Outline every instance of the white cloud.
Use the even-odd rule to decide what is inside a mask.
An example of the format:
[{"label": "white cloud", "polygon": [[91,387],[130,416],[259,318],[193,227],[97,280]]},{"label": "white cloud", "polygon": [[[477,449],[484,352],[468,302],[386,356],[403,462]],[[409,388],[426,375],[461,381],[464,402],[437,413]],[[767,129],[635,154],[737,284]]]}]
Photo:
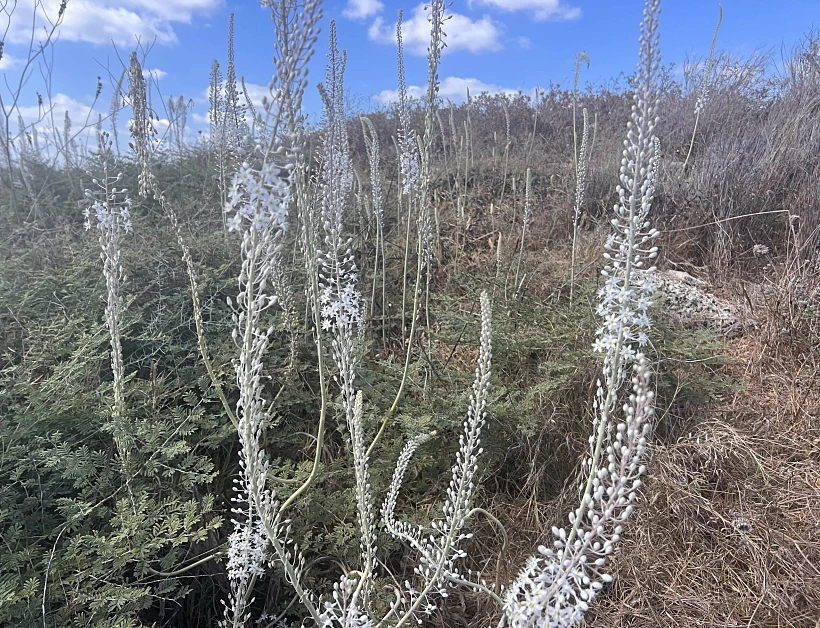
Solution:
[{"label": "white cloud", "polygon": [[[62,22],[57,32],[61,41],[79,41],[103,45],[112,42],[125,46],[133,45],[138,38],[147,45],[155,41],[163,46],[178,42],[173,27],[174,23],[190,23],[197,14],[209,14],[221,6],[223,0],[71,0],[67,5]],[[13,14],[9,25],[8,42],[21,44],[28,43],[31,33],[32,10],[21,3]],[[61,0],[43,0],[34,4],[37,9],[37,38],[45,39],[49,20],[56,21]]]},{"label": "white cloud", "polygon": [[[467,50],[473,53],[498,50],[502,47],[499,40],[501,35],[500,27],[486,15],[479,20],[472,20],[468,17],[457,13],[446,13],[449,17],[444,25],[446,47],[444,53],[453,52],[457,50]],[[404,48],[410,54],[423,56],[427,54],[427,49],[430,39],[430,26],[424,4],[415,7],[410,18],[402,21],[402,36]],[[368,37],[374,42],[386,44],[396,43],[396,24],[388,25],[379,16],[368,29]]]},{"label": "white cloud", "polygon": [[[481,93],[496,94],[502,93],[511,95],[519,93],[520,90],[505,88],[492,84],[488,84],[474,78],[446,77],[440,84],[439,96],[444,99],[449,99],[456,103],[465,102],[468,90],[471,98]],[[399,100],[397,90],[384,90],[372,98],[380,105],[385,105]],[[427,86],[411,85],[407,87],[407,92],[410,97],[422,99],[426,94]]]},{"label": "white cloud", "polygon": [[162,79],[167,76],[167,72],[160,69],[143,69],[143,77],[146,79],[152,79],[158,81]]},{"label": "white cloud", "polygon": [[536,20],[572,20],[581,17],[581,8],[567,6],[560,0],[477,0],[480,4],[493,7],[506,12],[525,11],[531,13]]},{"label": "white cloud", "polygon": [[4,71],[9,69],[17,65],[18,59],[4,52],[1,59],[0,57],[0,71]]},{"label": "white cloud", "polygon": [[348,0],[346,8],[343,10],[343,14],[347,19],[358,20],[368,18],[379,13],[383,8],[383,3],[379,0]]},{"label": "white cloud", "polygon": [[516,42],[520,48],[525,49],[529,49],[531,46],[531,40],[525,36],[521,36],[516,38]]}]

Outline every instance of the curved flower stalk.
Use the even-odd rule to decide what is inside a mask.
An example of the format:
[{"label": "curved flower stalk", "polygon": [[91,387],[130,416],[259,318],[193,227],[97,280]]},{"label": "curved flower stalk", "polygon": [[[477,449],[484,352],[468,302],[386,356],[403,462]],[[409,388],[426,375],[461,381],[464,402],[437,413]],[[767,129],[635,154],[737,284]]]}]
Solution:
[{"label": "curved flower stalk", "polygon": [[[648,365],[637,349],[648,344],[647,332],[651,324],[646,313],[654,287],[650,279],[655,267],[646,268],[644,263],[656,257],[658,249],[649,242],[659,234],[647,220],[651,207],[656,173],[657,155],[655,136],[657,93],[659,0],[646,0],[642,27],[638,82],[620,170],[619,203],[614,207],[613,230],[606,243],[605,285],[599,292],[598,314],[604,319],[593,347],[603,354],[603,376],[598,385],[589,457],[585,464],[587,475],[579,507],[569,517],[572,529],[553,528],[555,549],[539,547],[540,557],[532,557],[505,596],[505,618],[514,626],[577,626],[602,583],[612,579],[601,570],[623,531],[620,524],[630,515],[645,467],[641,465],[652,412]],[[615,441],[606,444],[607,436],[611,434],[618,394],[626,378],[629,364],[634,363],[633,393],[623,407],[624,419],[617,427]],[[604,451],[609,459],[606,466],[600,464]]]},{"label": "curved flower stalk", "polygon": [[[463,532],[470,513],[478,468],[478,459],[482,452],[480,435],[485,423],[492,355],[492,312],[489,296],[484,291],[481,295],[481,337],[480,352],[463,432],[459,439],[460,445],[443,509],[444,518],[431,522],[432,531],[424,537],[424,530],[394,520],[396,496],[411,456],[415,450],[429,435],[418,436],[407,444],[400,455],[387,498],[381,510],[385,526],[394,538],[408,543],[420,553],[420,566],[414,570],[422,582],[421,590],[417,590],[409,582],[405,582],[405,594],[398,602],[403,606],[396,626],[402,626],[412,619],[420,621],[419,612],[430,614],[437,608],[431,598],[434,593],[444,597],[448,595],[447,588],[455,584],[477,587],[460,572],[457,561],[467,555],[460,545],[462,541],[471,538],[472,534]],[[398,603],[392,611],[397,611]]]},{"label": "curved flower stalk", "polygon": [[607,466],[599,469],[593,477],[591,494],[585,496],[586,511],[579,515],[583,508],[569,515],[570,524],[579,523],[575,539],[570,541],[564,528],[553,527],[554,547],[538,546],[539,556],[532,556],[505,595],[505,616],[513,628],[532,628],[546,626],[557,628],[577,626],[604,583],[612,582],[613,577],[603,571],[607,558],[615,549],[623,531],[622,524],[631,514],[645,468],[641,463],[646,453],[646,442],[651,418],[653,394],[650,389],[650,371],[645,358],[642,354],[634,364],[633,393],[623,407],[624,421],[617,426],[615,439],[607,448]]},{"label": "curved flower stalk", "polygon": [[122,233],[128,233],[132,231],[131,214],[131,201],[126,189],[117,189],[115,185],[122,177],[121,173],[114,175],[111,171],[113,158],[111,141],[107,132],[101,131],[98,137],[98,144],[103,170],[102,179],[92,179],[97,190],[86,189],[83,214],[85,218],[84,227],[89,231],[94,223],[99,231],[100,257],[103,263],[103,272],[106,282],[106,301],[105,316],[110,338],[114,402],[111,412],[111,423],[114,439],[123,468],[129,492],[131,475],[128,463],[133,442],[125,423],[125,380],[120,327],[123,302],[120,290],[125,277],[120,262],[120,241]]},{"label": "curved flower stalk", "polygon": [[413,526],[407,523],[395,520],[395,509],[398,496],[408,466],[417,448],[432,437],[435,433],[423,433],[410,439],[405,445],[400,453],[387,495],[381,509],[382,519],[386,529],[396,538],[409,542],[416,548],[420,548],[422,531],[422,526]]}]

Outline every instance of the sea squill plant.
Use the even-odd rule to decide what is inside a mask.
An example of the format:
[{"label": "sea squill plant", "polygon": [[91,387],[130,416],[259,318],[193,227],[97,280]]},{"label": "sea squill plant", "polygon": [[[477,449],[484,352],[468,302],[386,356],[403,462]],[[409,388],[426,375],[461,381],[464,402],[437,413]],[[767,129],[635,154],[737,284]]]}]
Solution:
[{"label": "sea squill plant", "polygon": [[126,423],[125,376],[121,335],[121,318],[124,305],[120,287],[125,279],[120,260],[121,238],[132,230],[131,213],[131,200],[126,189],[115,186],[123,178],[121,173],[114,174],[112,170],[114,158],[109,134],[103,131],[98,135],[98,147],[102,168],[102,176],[91,180],[96,189],[86,189],[83,203],[84,227],[89,231],[94,225],[99,233],[100,255],[103,265],[103,273],[106,283],[106,298],[105,317],[110,339],[114,402],[112,407],[109,428],[112,433],[130,495],[132,472],[130,465],[130,454],[134,444]]},{"label": "sea squill plant", "polygon": [[138,195],[144,199],[151,198],[159,204],[168,218],[175,233],[185,263],[190,285],[195,326],[201,357],[212,384],[227,414],[234,426],[238,427],[236,416],[228,401],[212,363],[205,338],[197,275],[190,249],[183,237],[182,229],[175,211],[160,188],[152,172],[152,150],[156,144],[152,141],[156,134],[153,122],[155,116],[148,106],[148,95],[142,67],[135,52],[130,56],[130,64],[126,71],[129,77],[128,100],[132,110],[132,117],[128,124],[132,141],[128,145],[133,148],[140,166]]},{"label": "sea squill plant", "polygon": [[[659,234],[648,221],[654,190],[657,162],[654,133],[657,106],[658,34],[659,0],[646,0],[642,27],[638,80],[621,164],[618,197],[611,222],[613,230],[606,243],[605,283],[599,292],[598,314],[604,319],[593,348],[603,354],[602,377],[598,383],[589,458],[585,462],[586,475],[579,507],[569,515],[570,530],[553,526],[553,547],[540,546],[505,594],[505,620],[517,628],[541,626],[565,627],[578,625],[598,592],[613,577],[603,570],[622,533],[622,525],[632,512],[645,468],[643,462],[653,408],[648,361],[640,351],[648,342],[647,333],[650,326],[647,310],[654,287],[650,276],[655,269],[645,265],[658,254],[650,241]],[[623,405],[621,421],[615,424],[620,392],[631,368],[632,393]]]},{"label": "sea squill plant", "polygon": [[[427,533],[395,522],[394,509],[404,472],[413,452],[429,435],[412,438],[399,460],[382,513],[386,530],[418,551],[421,560],[415,584],[407,583],[385,615],[370,604],[378,562],[368,459],[377,436],[367,446],[362,423],[364,396],[356,387],[358,328],[363,323],[356,265],[349,236],[345,234],[345,213],[351,190],[352,174],[345,121],[343,80],[344,56],[337,51],[334,26],[332,22],[327,80],[320,90],[323,98],[322,149],[313,175],[304,168],[304,151],[291,149],[269,151],[271,156],[292,155],[296,165],[272,166],[266,159],[260,170],[245,164],[236,175],[227,206],[230,227],[242,233],[242,270],[235,310],[235,339],[240,351],[236,367],[239,400],[236,413],[239,421],[241,475],[235,501],[235,532],[231,535],[228,568],[232,584],[231,600],[226,610],[225,625],[242,626],[249,620],[249,602],[254,581],[265,573],[264,561],[278,562],[314,626],[342,628],[406,624],[435,609],[435,596],[446,596],[449,585],[482,586],[460,572],[458,562],[465,556],[466,522],[477,511],[472,507],[481,448],[481,433],[486,417],[491,361],[491,309],[488,294],[481,295],[481,346],[473,391],[442,516]],[[288,498],[279,500],[261,438],[267,420],[261,381],[262,357],[270,336],[260,317],[275,302],[268,296],[285,228],[290,193],[298,213],[307,279],[307,301],[312,312],[319,371],[321,402],[313,470]],[[341,390],[339,407],[347,425],[352,453],[361,559],[359,568],[346,574],[334,587],[333,595],[323,601],[302,580],[306,562],[289,537],[290,528],[283,514],[310,485],[316,474],[331,397],[327,370]],[[291,140],[300,134],[285,112],[283,137]],[[432,27],[438,33],[436,57],[440,52],[441,23]],[[281,96],[277,106],[288,111],[287,95]],[[440,23],[443,2],[432,18]],[[333,363],[325,359],[327,343]],[[279,94],[287,93],[280,82]]]},{"label": "sea squill plant", "polygon": [[156,133],[152,118],[153,114],[147,103],[147,90],[142,67],[138,59],[136,51],[130,55],[129,78],[129,97],[131,104],[133,116],[129,123],[130,134],[134,140],[132,144],[140,167],[139,184],[139,196],[146,198],[153,185],[153,177],[150,165],[151,149]]},{"label": "sea squill plant", "polygon": [[420,171],[418,147],[415,131],[410,127],[409,120],[408,100],[405,77],[402,26],[403,13],[400,9],[396,27],[398,75],[398,107],[400,127],[396,144],[398,156],[399,174],[401,182],[397,202],[401,211],[402,198],[405,197],[407,205],[405,227],[404,260],[402,278],[402,288],[401,327],[404,332],[406,328],[407,304],[408,293],[407,288],[411,248],[410,244],[411,228],[415,196],[419,181]]},{"label": "sea squill plant", "polygon": [[[364,442],[362,419],[362,398],[355,388],[357,361],[357,329],[363,325],[360,301],[361,297],[357,287],[358,273],[351,247],[351,239],[343,233],[345,208],[351,190],[353,178],[345,116],[343,76],[346,56],[337,49],[335,22],[330,22],[330,50],[325,84],[320,86],[324,107],[323,134],[323,151],[321,164],[321,235],[322,241],[319,262],[319,270],[322,329],[329,332],[337,382],[341,390],[341,403],[352,445],[356,500],[360,539],[362,580],[369,582],[375,567],[375,529],[367,454]],[[369,592],[366,586],[362,591],[365,601]]]},{"label": "sea squill plant", "polygon": [[236,378],[239,395],[235,414],[238,421],[241,475],[237,483],[233,512],[234,533],[230,536],[228,570],[231,583],[231,604],[226,611],[226,625],[243,626],[247,618],[247,604],[254,580],[265,573],[264,550],[271,535],[280,538],[275,521],[277,505],[266,485],[269,463],[261,442],[268,416],[263,396],[262,375],[263,361],[273,329],[262,326],[262,316],[277,302],[267,294],[286,228],[290,189],[278,167],[265,163],[259,171],[245,163],[234,176],[227,208],[231,214],[228,221],[229,229],[242,234],[241,251],[242,265],[235,308],[233,337],[239,349],[239,359],[235,364]]},{"label": "sea squill plant", "polygon": [[369,118],[362,116],[361,120],[369,166],[371,183],[371,197],[374,217],[376,222],[376,238],[374,268],[370,308],[370,316],[372,320],[376,298],[377,277],[381,260],[382,280],[381,312],[385,315],[387,311],[386,282],[386,263],[384,247],[384,222],[383,201],[381,183],[380,160],[380,147],[378,135],[375,127]]},{"label": "sea squill plant", "polygon": [[[308,0],[295,12],[288,2],[269,3],[278,38],[276,62],[277,73],[271,84],[272,99],[265,102],[270,143],[256,147],[255,153],[262,156],[260,168],[245,162],[234,175],[224,208],[229,230],[241,233],[241,268],[238,294],[234,307],[234,339],[240,352],[235,367],[239,396],[235,414],[240,444],[240,474],[234,499],[234,532],[229,538],[228,571],[231,589],[222,626],[244,627],[250,619],[248,606],[256,579],[264,576],[268,562],[274,560],[282,566],[286,578],[316,625],[322,625],[317,597],[302,582],[303,559],[290,538],[288,521],[283,517],[285,510],[315,479],[324,428],[326,389],[323,376],[321,385],[323,404],[317,439],[317,457],[311,475],[284,501],[278,500],[269,484],[270,462],[262,445],[263,433],[268,422],[262,377],[263,359],[273,330],[263,324],[263,315],[290,293],[283,291],[281,251],[288,224],[288,211],[295,187],[300,202],[302,189],[292,184],[298,180],[303,162],[298,127],[301,96],[305,84],[306,64],[311,55],[318,21],[322,17],[318,1]],[[309,290],[318,304],[320,290]],[[320,373],[324,369],[320,350]],[[317,276],[314,272],[311,283],[316,284]]]},{"label": "sea squill plant", "polygon": [[517,264],[516,269],[514,283],[514,298],[518,298],[522,285],[524,281],[524,277],[521,278],[521,282],[519,285],[519,276],[525,245],[525,241],[528,227],[531,220],[531,168],[527,168],[525,179],[525,190],[524,207],[522,231]]},{"label": "sea squill plant", "polygon": [[[410,246],[410,225],[413,207],[417,209],[416,275],[412,295],[409,329],[409,337],[406,342],[405,362],[402,377],[393,402],[385,414],[380,427],[368,450],[369,455],[396,411],[407,383],[412,354],[415,344],[421,300],[422,277],[426,275],[426,298],[427,325],[429,331],[429,291],[432,254],[431,195],[433,145],[439,87],[438,76],[438,67],[445,44],[443,26],[446,19],[444,0],[434,0],[429,4],[430,42],[428,49],[428,81],[426,97],[425,128],[422,137],[418,140],[419,178],[412,190],[408,190],[408,201],[402,294],[402,328],[405,328],[408,265]],[[404,79],[401,46],[401,22],[397,26],[397,41],[399,49],[399,90],[401,94]]]},{"label": "sea squill plant", "polygon": [[576,171],[576,187],[574,200],[573,223],[573,232],[571,262],[570,293],[570,306],[573,302],[576,266],[578,232],[586,187],[587,171],[588,139],[588,113],[586,108],[583,108],[583,120],[582,137]]},{"label": "sea squill plant", "polygon": [[417,140],[416,135],[409,123],[409,107],[405,76],[402,29],[402,19],[403,13],[400,9],[396,27],[397,33],[398,85],[398,105],[400,126],[398,139],[399,153],[399,161],[402,183],[402,192],[406,195],[411,195],[419,185],[420,169]]}]

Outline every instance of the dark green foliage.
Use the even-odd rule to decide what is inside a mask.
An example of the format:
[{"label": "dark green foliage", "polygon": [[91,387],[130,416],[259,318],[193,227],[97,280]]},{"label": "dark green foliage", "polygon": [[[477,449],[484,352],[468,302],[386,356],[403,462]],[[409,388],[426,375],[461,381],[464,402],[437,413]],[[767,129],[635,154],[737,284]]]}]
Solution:
[{"label": "dark green foliage", "polygon": [[[46,619],[53,625],[137,625],[159,598],[183,598],[187,589],[179,579],[160,577],[154,573],[178,568],[211,549],[224,517],[214,511],[218,455],[233,441],[191,354],[189,320],[178,320],[187,305],[184,278],[177,267],[174,278],[153,254],[169,242],[143,240],[142,256],[126,250],[122,263],[130,272],[124,329],[129,435],[137,454],[131,462],[132,496],[124,485],[108,428],[110,413],[110,364],[108,334],[102,322],[101,292],[103,288],[95,236],[56,232],[6,252],[0,283],[5,308],[0,324],[6,332],[0,377],[0,445],[0,500],[3,504],[0,528],[5,548],[0,554],[0,622],[18,626],[43,625],[41,606],[46,572]],[[162,281],[168,286],[161,298],[149,294]],[[131,292],[137,281],[150,277],[139,294]]]}]

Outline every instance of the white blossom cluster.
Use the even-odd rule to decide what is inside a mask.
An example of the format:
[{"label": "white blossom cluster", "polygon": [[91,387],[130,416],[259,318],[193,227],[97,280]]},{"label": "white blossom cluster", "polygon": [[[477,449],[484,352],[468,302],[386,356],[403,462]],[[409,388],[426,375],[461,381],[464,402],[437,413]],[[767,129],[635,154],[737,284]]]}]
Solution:
[{"label": "white blossom cluster", "polygon": [[[131,200],[126,197],[121,203],[113,200],[117,194],[124,194],[128,191],[126,189],[118,190],[115,187],[111,189],[110,201],[106,204],[98,199],[91,199],[91,205],[83,210],[85,230],[90,230],[92,225],[91,218],[92,212],[97,221],[96,225],[101,230],[106,230],[113,229],[118,222],[126,233],[130,233],[132,229],[131,214],[130,215]],[[86,196],[88,197],[93,193],[89,190],[86,190]]]},{"label": "white blossom cluster", "polygon": [[279,168],[267,161],[260,170],[255,170],[247,163],[243,163],[234,176],[228,192],[228,198],[224,210],[226,214],[234,212],[228,221],[229,231],[240,231],[249,226],[259,232],[265,231],[272,227],[282,231],[286,231],[288,207],[290,200],[290,186],[282,176]]},{"label": "white blossom cluster", "polygon": [[252,576],[263,577],[265,573],[265,560],[264,551],[267,544],[267,535],[262,521],[258,520],[252,524],[248,522],[237,525],[234,531],[229,537],[228,561],[227,566],[229,579],[248,579]]},{"label": "white blossom cluster", "polygon": [[[566,627],[579,625],[588,602],[579,599],[573,584],[583,583],[584,573],[576,569],[568,574],[563,573],[553,551],[543,546],[539,546],[538,550],[546,559],[535,556],[529,558],[524,568],[511,588],[506,592],[505,607],[511,628],[534,628],[538,626]],[[556,592],[554,597],[550,599],[548,592],[554,587]],[[599,582],[593,584],[600,588]],[[567,601],[574,602],[567,605]]]},{"label": "white blossom cluster", "polygon": [[324,611],[321,615],[321,628],[372,628],[374,624],[368,615],[359,608],[361,590],[358,586],[360,581],[356,579],[343,576],[339,582],[334,584],[333,601],[326,601]]},{"label": "white blossom cluster", "polygon": [[[83,210],[84,222],[84,227],[87,232],[95,224],[101,232],[101,246],[103,239],[114,235],[105,236],[109,232],[119,232],[120,227],[128,234],[132,229],[131,212],[132,202],[125,188],[117,188],[115,184],[121,180],[123,175],[119,173],[115,176],[109,173],[110,163],[113,159],[109,134],[103,131],[98,138],[100,150],[104,163],[104,175],[102,179],[93,178],[92,182],[97,188],[96,190],[86,189],[84,193],[85,200],[81,203],[85,205]],[[96,224],[91,220],[96,217]]]},{"label": "white blossom cluster", "polygon": [[604,256],[608,263],[601,273],[607,279],[598,293],[600,300],[596,313],[603,318],[603,324],[597,331],[593,350],[607,354],[606,362],[611,365],[614,375],[619,376],[624,366],[636,358],[637,352],[634,343],[643,348],[648,342],[647,333],[651,325],[647,313],[655,287],[650,278],[656,267],[646,267],[646,262],[655,258],[658,251],[650,242],[660,234],[647,220],[653,198],[660,147],[654,135],[657,105],[657,89],[655,83],[659,62],[657,51],[657,14],[659,10],[659,0],[648,0],[642,27],[639,75],[641,80],[636,91],[620,168],[620,183],[617,187],[619,202],[614,206],[613,232],[606,241]]},{"label": "white blossom cluster", "polygon": [[[321,313],[323,330],[327,331],[364,325],[360,309],[361,293],[356,289],[357,273],[348,271],[344,276],[340,289],[336,290],[336,286],[327,284],[323,285],[320,297],[322,306]],[[352,257],[348,263],[352,263]]]},{"label": "white blossom cluster", "polygon": [[[628,277],[621,271],[627,263],[627,246],[620,234],[611,234],[605,246],[608,250],[615,252],[608,257],[613,261],[603,271],[607,276],[604,284],[598,293],[600,299],[596,312],[603,320],[603,324],[597,331],[597,337],[592,347],[596,352],[613,353],[620,348],[620,354],[624,364],[635,359],[637,352],[632,343],[636,343],[640,347],[646,346],[649,342],[647,333],[652,325],[646,311],[652,304],[651,296],[655,290],[654,284],[648,276],[654,267],[641,274],[633,270]],[[635,253],[633,260],[633,268],[642,266],[641,252],[645,253],[647,257],[653,257],[658,253],[655,246]],[[652,229],[640,235],[639,243],[645,243],[658,234],[657,230]],[[615,228],[621,228],[620,222]]]},{"label": "white blossom cluster", "polygon": [[421,169],[414,135],[411,130],[406,138],[402,136],[399,142],[400,152],[399,159],[399,163],[402,182],[402,192],[406,195],[411,195],[418,188],[421,175]]},{"label": "white blossom cluster", "polygon": [[642,484],[640,477],[647,470],[641,462],[645,455],[654,394],[649,390],[650,374],[646,359],[641,354],[634,365],[633,394],[623,407],[624,421],[617,426],[615,439],[606,449],[607,463],[596,471],[592,484],[592,489],[581,507],[569,515],[569,522],[578,533],[570,543],[565,528],[552,527],[555,548],[538,547],[540,556],[532,556],[505,596],[505,610],[512,628],[534,628],[538,627],[569,628],[579,624],[590,604],[604,584],[613,581],[612,576],[602,571],[607,559],[619,542],[623,529],[621,525],[633,512],[638,489]]}]

